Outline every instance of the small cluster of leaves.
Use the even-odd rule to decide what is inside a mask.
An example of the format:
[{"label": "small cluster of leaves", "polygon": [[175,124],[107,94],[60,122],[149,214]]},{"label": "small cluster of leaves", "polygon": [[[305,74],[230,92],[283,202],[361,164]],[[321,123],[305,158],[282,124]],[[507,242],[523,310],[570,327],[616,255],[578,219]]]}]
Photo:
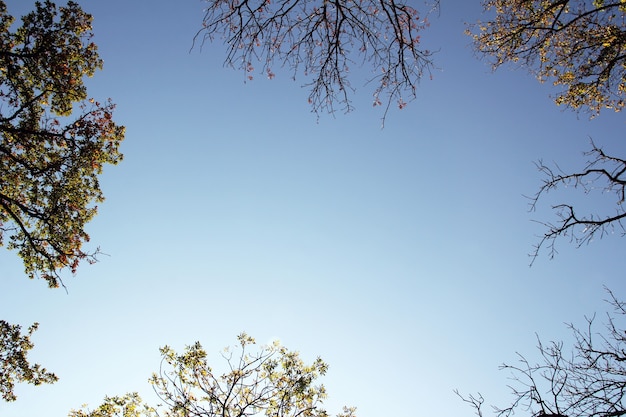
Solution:
[{"label": "small cluster of leaves", "polygon": [[[326,373],[328,366],[319,357],[307,366],[296,352],[290,351],[277,342],[259,349],[253,353],[249,352],[251,346],[257,344],[253,338],[244,333],[238,336],[238,347],[226,348],[222,354],[227,363],[227,372],[218,374],[209,366],[206,353],[199,342],[189,346],[180,354],[167,346],[161,348],[162,362],[160,371],[152,376],[150,380],[157,394],[164,403],[158,407],[166,417],[198,416],[209,417],[240,417],[264,415],[268,417],[328,417],[328,413],[320,407],[326,397],[325,386],[314,384],[317,379]],[[143,404],[137,394],[129,394],[122,397],[107,397],[102,405],[93,411],[72,411],[69,417],[110,417],[117,416],[132,417],[161,415],[156,409]],[[355,409],[347,407],[336,417],[355,417]]]},{"label": "small cluster of leaves", "polygon": [[156,410],[146,405],[137,393],[130,393],[123,396],[105,397],[103,403],[93,410],[89,411],[84,409],[80,410],[71,410],[67,417],[158,417]]},{"label": "small cluster of leaves", "polygon": [[278,0],[210,0],[204,18],[203,27],[195,37],[203,42],[220,36],[228,47],[226,64],[244,70],[251,80],[255,62],[259,62],[263,71],[271,79],[275,75],[272,70],[275,66],[286,67],[293,72],[294,79],[298,71],[313,79],[305,85],[310,88],[309,102],[315,113],[322,111],[335,112],[335,102],[339,102],[344,112],[352,109],[349,93],[353,90],[348,78],[351,66],[357,62],[369,64],[376,74],[371,81],[377,83],[374,93],[374,105],[382,105],[381,94],[388,94],[387,109],[392,101],[397,101],[400,108],[405,106],[403,94],[411,98],[415,97],[416,86],[421,77],[432,68],[431,51],[420,49],[420,32],[428,25],[415,8],[395,0]]},{"label": "small cluster of leaves", "polygon": [[564,87],[556,96],[556,103],[565,105],[575,109],[587,108],[594,116],[604,108],[610,108],[618,111],[624,107],[626,91],[626,2],[619,0],[610,1],[566,0],[488,0],[483,3],[487,13],[495,11],[495,19],[485,22],[480,22],[472,28],[477,51],[492,60],[495,69],[507,62],[521,63],[541,80],[551,79],[556,86]]},{"label": "small cluster of leaves", "polygon": [[119,146],[124,137],[124,128],[113,122],[112,115],[115,106],[109,101],[103,104],[88,98],[83,79],[103,67],[91,34],[92,17],[71,1],[64,7],[58,8],[50,1],[36,2],[36,9],[22,18],[22,24],[14,33],[10,30],[14,19],[7,12],[6,5],[0,0],[0,145],[0,244],[16,250],[24,262],[26,274],[31,278],[41,276],[53,288],[62,283],[58,272],[66,267],[74,273],[82,259],[93,263],[97,253],[86,253],[81,246],[90,239],[84,227],[96,215],[97,203],[104,199],[97,179],[104,164],[115,164],[121,160]]},{"label": "small cluster of leaves", "polygon": [[47,371],[38,364],[30,365],[27,359],[28,351],[32,349],[33,347],[30,337],[39,325],[35,322],[28,330],[26,334],[22,335],[21,330],[21,326],[10,324],[3,320],[0,320],[0,393],[5,401],[16,401],[16,396],[14,392],[15,383],[20,383],[24,382],[39,385],[45,383],[54,383],[58,379],[56,375]]}]

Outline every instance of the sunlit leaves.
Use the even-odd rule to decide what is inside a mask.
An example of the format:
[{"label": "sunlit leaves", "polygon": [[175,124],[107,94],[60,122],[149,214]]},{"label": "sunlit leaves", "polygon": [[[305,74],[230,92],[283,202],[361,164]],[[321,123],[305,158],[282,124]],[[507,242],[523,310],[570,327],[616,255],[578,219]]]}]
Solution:
[{"label": "sunlit leaves", "polygon": [[494,67],[510,62],[518,63],[529,69],[542,81],[549,80],[561,89],[556,98],[556,103],[576,109],[587,108],[595,115],[605,108],[620,110],[625,106],[626,78],[626,3],[620,0],[609,1],[559,0],[488,0],[483,2],[487,13],[495,12],[495,19],[474,26],[473,33],[476,49],[492,60]]},{"label": "sunlit leaves", "polygon": [[28,353],[33,347],[30,337],[39,325],[35,322],[28,330],[26,334],[21,334],[21,326],[10,324],[3,320],[0,320],[0,394],[5,401],[12,401],[16,400],[14,389],[16,383],[29,383],[35,385],[39,385],[45,383],[54,383],[57,379],[56,375],[47,371],[38,364],[30,365],[27,358]]},{"label": "sunlit leaves", "polygon": [[143,403],[140,397],[136,392],[122,396],[110,397],[106,397],[103,403],[95,409],[90,411],[84,410],[71,410],[68,416],[71,417],[142,417],[157,416],[154,410]]},{"label": "sunlit leaves", "polygon": [[102,63],[97,54],[95,44],[89,42],[92,17],[81,10],[77,3],[72,2],[58,10],[54,4],[48,1],[44,3],[36,3],[36,10],[23,17],[22,24],[11,37],[12,48],[3,49],[3,53],[10,53],[14,59],[7,59],[3,63],[6,68],[7,78],[20,80],[15,92],[20,103],[27,103],[35,97],[41,102],[49,103],[51,112],[62,115],[69,115],[72,110],[72,103],[86,99],[86,89],[82,82],[83,75],[92,76],[96,69],[102,68]]},{"label": "sunlit leaves", "polygon": [[[297,352],[289,351],[279,343],[255,349],[256,341],[245,333],[238,336],[238,346],[224,350],[222,356],[226,361],[225,371],[219,372],[208,365],[207,354],[199,342],[187,347],[183,353],[177,353],[170,347],[161,347],[163,361],[160,373],[152,375],[151,382],[167,409],[165,416],[213,416],[236,417],[263,415],[270,417],[328,417],[327,413],[321,406],[327,394],[323,385],[316,385],[316,380],[327,372],[329,366],[319,358],[307,365]],[[355,409],[346,407],[340,417],[353,417]]]},{"label": "sunlit leaves", "polygon": [[119,146],[124,136],[124,128],[113,123],[112,114],[115,107],[110,101],[102,103],[87,98],[87,90],[82,80],[103,66],[91,38],[91,18],[74,1],[59,9],[53,2],[36,3],[35,10],[22,18],[22,26],[10,31],[13,18],[8,14],[5,3],[0,2],[0,134],[0,243],[16,251],[23,260],[28,277],[41,276],[52,288],[61,284],[59,271],[65,268],[75,272],[81,261],[94,262],[97,251],[89,253],[83,250],[83,244],[90,239],[84,228],[97,212],[97,204],[104,199],[97,179],[105,164],[115,164],[121,160]]},{"label": "sunlit leaves", "polygon": [[[136,393],[118,397],[106,397],[102,405],[92,411],[72,410],[69,417],[138,417],[142,416],[187,417],[245,417],[249,416],[284,417],[329,417],[328,413],[321,407],[327,395],[324,386],[315,382],[328,371],[328,365],[319,358],[308,364],[303,361],[298,352],[290,351],[278,342],[257,348],[255,339],[243,332],[237,337],[238,345],[223,349],[221,357],[226,362],[221,371],[208,366],[208,355],[199,342],[186,347],[182,353],[178,353],[168,345],[161,348],[162,363],[159,372],[154,374],[150,380],[156,393],[163,403],[154,408],[146,405]],[[336,417],[355,417],[356,408],[345,407]]]},{"label": "sunlit leaves", "polygon": [[[350,94],[353,89],[350,80],[350,68],[366,64],[372,71],[371,81],[376,85],[374,92],[374,104],[397,101],[400,108],[404,107],[405,100],[415,96],[417,83],[432,67],[431,52],[420,46],[420,32],[429,24],[413,6],[394,0],[343,0],[339,1],[313,0],[208,0],[202,28],[195,37],[202,41],[221,38],[228,47],[226,64],[244,70],[248,79],[253,79],[254,63],[258,62],[270,79],[275,75],[271,68],[286,67],[292,74],[309,78],[305,85],[310,88],[309,102],[316,113],[320,111],[334,112],[337,102],[343,111],[351,110]],[[380,95],[387,95],[382,101]]]}]

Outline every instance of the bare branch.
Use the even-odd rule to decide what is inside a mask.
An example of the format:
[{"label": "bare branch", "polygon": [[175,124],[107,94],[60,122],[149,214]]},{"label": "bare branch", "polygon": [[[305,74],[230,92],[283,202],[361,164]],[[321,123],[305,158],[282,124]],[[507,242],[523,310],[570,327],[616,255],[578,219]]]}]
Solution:
[{"label": "bare branch", "polygon": [[560,204],[552,206],[559,220],[555,223],[539,222],[547,228],[531,255],[533,263],[542,247],[548,246],[550,259],[557,253],[555,242],[558,237],[568,237],[570,241],[579,247],[592,241],[594,237],[603,237],[617,228],[621,230],[622,235],[626,234],[622,221],[626,216],[626,211],[624,205],[626,190],[626,160],[608,155],[591,141],[592,149],[584,154],[589,158],[585,167],[578,172],[568,173],[563,172],[557,165],[551,167],[540,161],[536,163],[537,168],[545,177],[539,190],[531,200],[531,212],[536,209],[539,199],[549,192],[560,187],[577,189],[588,195],[593,192],[612,195],[615,197],[615,208],[613,214],[591,214],[580,216],[574,206],[569,204]]},{"label": "bare branch", "polygon": [[461,398],[461,400],[467,403],[475,410],[475,414],[479,417],[483,417],[482,410],[482,406],[485,400],[479,392],[475,397],[472,393],[467,397],[463,397],[458,390],[454,390],[455,394]]},{"label": "bare branch", "polygon": [[253,79],[257,63],[261,72],[273,79],[275,67],[284,67],[291,71],[295,80],[297,74],[311,79],[303,85],[310,89],[309,101],[315,113],[353,110],[349,94],[354,91],[349,78],[351,66],[367,64],[375,72],[369,81],[378,84],[373,93],[375,106],[387,100],[386,110],[393,101],[401,108],[416,95],[416,88],[420,79],[432,70],[431,51],[420,49],[420,33],[429,23],[412,7],[394,0],[209,0],[202,27],[194,38],[194,45],[221,38],[228,48],[225,64],[244,71],[248,79]]},{"label": "bare branch", "polygon": [[[551,342],[545,345],[538,339],[539,362],[531,363],[522,355],[518,353],[519,362],[515,364],[505,364],[500,368],[510,372],[512,381],[510,385],[514,400],[505,408],[495,408],[495,414],[500,417],[507,417],[520,410],[532,416],[543,417],[614,417],[626,415],[626,333],[624,329],[626,314],[625,304],[617,300],[611,291],[607,290],[610,296],[608,302],[614,309],[613,315],[608,313],[604,331],[598,332],[595,328],[595,316],[586,318],[587,325],[581,329],[569,323],[574,342],[570,353],[566,353],[563,342]],[[467,401],[475,409],[483,403],[481,396],[479,401]]]}]

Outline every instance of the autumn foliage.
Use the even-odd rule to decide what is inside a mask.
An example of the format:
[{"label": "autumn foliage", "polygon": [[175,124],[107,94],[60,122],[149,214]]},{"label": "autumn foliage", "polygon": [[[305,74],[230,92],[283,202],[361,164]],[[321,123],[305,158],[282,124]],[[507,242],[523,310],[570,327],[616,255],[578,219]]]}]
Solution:
[{"label": "autumn foliage", "polygon": [[0,3],[0,244],[17,251],[25,266],[25,271],[30,278],[41,277],[53,288],[62,284],[59,273],[65,267],[74,273],[81,261],[93,262],[98,251],[86,252],[82,245],[90,239],[84,227],[97,213],[97,203],[104,199],[97,179],[105,164],[115,164],[121,160],[119,146],[124,137],[124,128],[113,121],[112,114],[115,106],[108,100],[102,103],[88,98],[83,78],[92,76],[103,64],[91,39],[92,17],[73,2],[59,8],[52,2],[36,3],[36,9],[22,18],[21,26],[12,31],[13,17],[9,15],[5,3]]},{"label": "autumn foliage", "polygon": [[626,1],[584,0],[489,0],[483,2],[487,15],[495,12],[495,18],[474,25],[472,32],[477,50],[497,67],[505,63],[517,63],[530,70],[542,81],[549,80],[560,89],[555,99],[557,103],[576,109],[587,108],[594,115],[604,108],[619,110],[625,106],[626,86]]}]

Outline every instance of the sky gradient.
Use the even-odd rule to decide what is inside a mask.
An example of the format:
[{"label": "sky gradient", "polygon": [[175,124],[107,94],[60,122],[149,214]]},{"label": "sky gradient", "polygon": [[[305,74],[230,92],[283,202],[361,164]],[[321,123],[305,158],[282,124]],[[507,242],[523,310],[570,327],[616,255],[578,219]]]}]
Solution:
[{"label": "sky gradient", "polygon": [[[219,349],[232,344],[242,330],[264,343],[277,338],[310,360],[319,355],[331,365],[324,382],[329,392],[328,411],[336,414],[342,405],[356,406],[358,416],[470,416],[474,412],[454,395],[454,388],[466,393],[482,392],[489,404],[508,405],[508,375],[497,370],[500,363],[516,361],[516,351],[535,359],[536,334],[545,340],[570,340],[565,321],[584,325],[584,316],[598,312],[599,325],[606,309],[604,285],[624,300],[623,266],[624,240],[617,234],[578,249],[564,240],[558,243],[559,255],[551,261],[544,250],[531,268],[529,255],[543,228],[533,220],[554,221],[549,204],[574,194],[552,194],[530,213],[526,196],[537,192],[542,180],[532,161],[555,161],[565,169],[581,168],[591,138],[610,153],[626,156],[626,147],[618,134],[624,127],[623,114],[604,113],[594,120],[553,105],[549,84],[540,84],[523,69],[503,68],[494,73],[473,55],[464,24],[482,18],[479,1],[444,1],[421,39],[436,52],[434,78],[421,81],[417,99],[402,110],[392,107],[381,130],[382,109],[372,107],[371,88],[362,84],[370,69],[354,69],[354,113],[314,116],[308,106],[304,77],[293,81],[289,73],[276,69],[272,81],[261,75],[247,83],[242,72],[223,67],[224,47],[218,43],[191,50],[193,36],[201,25],[203,1],[85,0],[79,2],[94,18],[94,33],[105,68],[87,82],[90,97],[117,102],[116,120],[127,127],[123,163],[106,169],[100,181],[107,199],[88,228],[94,246],[106,253],[95,266],[83,265],[76,276],[64,278],[67,290],[49,290],[43,281],[28,281],[16,253],[0,250],[0,318],[26,327],[39,321],[30,358],[58,374],[60,381],[47,387],[17,386],[18,401],[0,404],[0,415],[7,417],[62,416],[85,403],[95,408],[105,396],[137,391],[149,402],[155,403],[148,379],[159,366],[158,347],[167,344],[180,350],[198,340],[219,365]],[[32,9],[32,1],[8,0],[9,13],[19,16]]]}]

